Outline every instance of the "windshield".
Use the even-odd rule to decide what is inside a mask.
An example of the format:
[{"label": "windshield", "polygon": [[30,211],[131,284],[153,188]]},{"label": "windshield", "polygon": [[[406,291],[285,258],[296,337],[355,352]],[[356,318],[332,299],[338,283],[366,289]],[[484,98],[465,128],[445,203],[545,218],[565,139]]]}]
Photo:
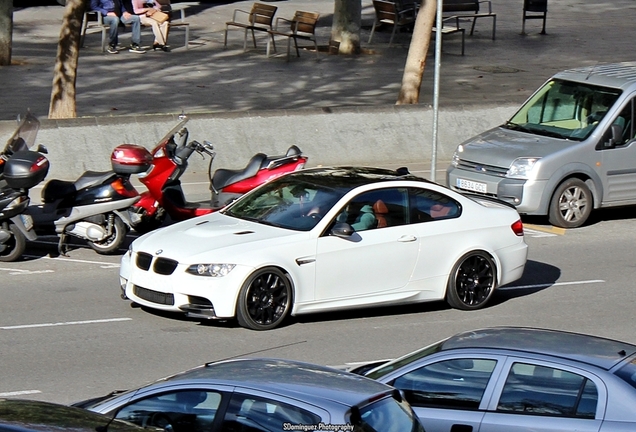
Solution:
[{"label": "windshield", "polygon": [[225,214],[233,217],[288,229],[300,231],[309,231],[317,224],[320,219],[349,189],[343,188],[334,188],[292,176],[287,176],[273,181],[248,194],[224,211]]},{"label": "windshield", "polygon": [[555,79],[548,82],[530,98],[504,126],[506,128],[534,134],[578,141],[586,139],[594,130],[620,95],[621,90]]},{"label": "windshield", "polygon": [[358,421],[351,421],[354,425],[354,432],[424,432],[424,429],[406,401],[399,401],[391,397],[387,397],[378,401],[365,406],[359,410],[360,415]]},{"label": "windshield", "polygon": [[445,341],[442,341],[426,347],[385,364],[385,365],[370,371],[365,376],[376,380],[393,371],[402,367],[403,366],[440,351],[442,348]]},{"label": "windshield", "polygon": [[40,124],[39,120],[32,114],[28,112],[21,121],[18,117],[19,126],[18,127],[5,146],[4,153],[10,155],[18,151],[23,151],[27,150],[34,145],[37,134]]}]

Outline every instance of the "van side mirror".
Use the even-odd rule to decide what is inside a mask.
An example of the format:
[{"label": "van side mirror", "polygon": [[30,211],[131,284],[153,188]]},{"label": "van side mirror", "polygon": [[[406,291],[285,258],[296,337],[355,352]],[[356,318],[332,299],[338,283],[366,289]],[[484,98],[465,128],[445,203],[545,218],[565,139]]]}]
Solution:
[{"label": "van side mirror", "polygon": [[617,124],[612,124],[609,129],[608,133],[604,134],[603,139],[603,144],[604,148],[610,148],[614,147],[621,142],[623,133],[623,127]]}]

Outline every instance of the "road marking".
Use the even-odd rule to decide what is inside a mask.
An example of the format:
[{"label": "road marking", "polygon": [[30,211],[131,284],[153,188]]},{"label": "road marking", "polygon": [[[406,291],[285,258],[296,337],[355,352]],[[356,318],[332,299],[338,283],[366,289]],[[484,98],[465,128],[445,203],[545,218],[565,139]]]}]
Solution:
[{"label": "road marking", "polygon": [[6,271],[10,272],[9,275],[27,275],[45,273],[51,273],[55,271],[53,270],[41,270],[35,271],[16,269],[4,268],[0,268],[0,271]]},{"label": "road marking", "polygon": [[[541,226],[530,224],[524,224],[524,231],[528,231],[534,234],[533,237],[544,237],[561,235],[565,235],[567,229],[552,226],[548,227]],[[549,234],[547,235],[541,235],[543,234]]]},{"label": "road marking", "polygon": [[41,393],[41,391],[37,390],[26,390],[22,391],[17,391],[0,393],[0,397],[9,397],[26,395],[37,394]]},{"label": "road marking", "polygon": [[[108,263],[96,261],[84,260],[76,259],[61,257],[51,257],[43,256],[45,257],[30,255],[24,255],[27,257],[37,259],[46,259],[60,261],[64,261],[80,263],[91,264],[95,264],[100,265],[101,268],[106,269],[115,268],[119,268],[121,264],[115,263]],[[54,270],[49,270],[52,271]]]},{"label": "road marking", "polygon": [[113,318],[111,319],[102,319],[96,320],[78,321],[64,322],[54,323],[32,324],[28,325],[6,326],[0,327],[0,330],[10,330],[31,328],[52,327],[59,326],[78,325],[100,323],[118,322],[125,321],[129,321],[133,318]]},{"label": "road marking", "polygon": [[525,289],[544,288],[554,286],[562,286],[575,285],[586,284],[601,283],[605,283],[605,280],[587,280],[585,281],[559,282],[554,283],[536,284],[532,285],[512,286],[499,288],[497,289],[501,291],[508,290]]}]

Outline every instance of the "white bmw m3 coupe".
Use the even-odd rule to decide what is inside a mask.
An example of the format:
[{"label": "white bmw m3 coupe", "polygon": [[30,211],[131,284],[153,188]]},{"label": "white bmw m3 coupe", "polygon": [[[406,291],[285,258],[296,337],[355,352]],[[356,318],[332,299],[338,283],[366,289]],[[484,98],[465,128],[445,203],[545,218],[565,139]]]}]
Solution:
[{"label": "white bmw m3 coupe", "polygon": [[527,248],[519,215],[512,206],[488,197],[463,195],[437,184],[412,175],[405,169],[395,171],[375,168],[338,167],[308,169],[291,173],[267,183],[244,196],[221,211],[175,224],[147,234],[134,241],[122,260],[120,271],[122,297],[144,307],[183,313],[198,319],[237,319],[241,326],[257,330],[266,330],[279,326],[287,316],[335,310],[444,300],[454,308],[472,310],[485,306],[498,286],[513,282],[522,276],[527,257]]}]

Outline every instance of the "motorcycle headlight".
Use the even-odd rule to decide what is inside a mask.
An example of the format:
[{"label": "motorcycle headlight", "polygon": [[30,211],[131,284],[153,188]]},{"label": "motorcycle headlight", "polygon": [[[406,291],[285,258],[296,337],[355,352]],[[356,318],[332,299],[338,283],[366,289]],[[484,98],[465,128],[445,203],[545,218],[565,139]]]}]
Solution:
[{"label": "motorcycle headlight", "polygon": [[225,276],[231,272],[236,265],[234,264],[206,264],[195,264],[188,267],[187,272],[194,275],[200,276],[217,277],[221,277]]},{"label": "motorcycle headlight", "polygon": [[536,163],[541,158],[519,158],[514,160],[507,172],[505,177],[511,178],[524,179],[528,179]]}]

